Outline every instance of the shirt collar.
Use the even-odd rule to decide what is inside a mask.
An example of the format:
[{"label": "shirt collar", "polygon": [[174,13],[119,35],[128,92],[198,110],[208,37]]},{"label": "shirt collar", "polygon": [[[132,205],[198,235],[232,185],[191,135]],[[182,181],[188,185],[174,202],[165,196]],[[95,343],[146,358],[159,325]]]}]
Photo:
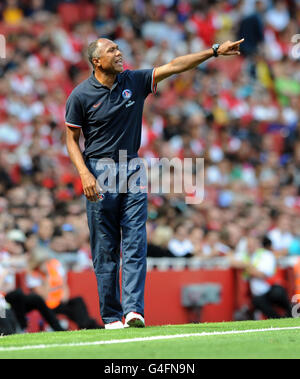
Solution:
[{"label": "shirt collar", "polygon": [[[92,75],[89,77],[89,81],[94,87],[99,88],[107,88],[98,81],[95,76],[95,72],[93,71]],[[111,90],[113,90],[119,83],[120,85],[121,79],[120,81],[120,76],[118,73],[116,80],[116,81],[113,86]]]}]

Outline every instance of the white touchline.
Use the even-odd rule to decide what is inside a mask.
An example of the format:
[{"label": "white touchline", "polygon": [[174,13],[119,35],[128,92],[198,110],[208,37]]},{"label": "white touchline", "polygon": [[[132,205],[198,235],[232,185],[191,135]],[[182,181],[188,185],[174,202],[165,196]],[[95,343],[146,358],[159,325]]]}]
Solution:
[{"label": "white touchline", "polygon": [[93,346],[102,345],[117,344],[137,342],[144,342],[162,340],[176,339],[181,338],[200,337],[209,336],[232,335],[238,334],[257,333],[277,331],[300,330],[300,326],[298,327],[269,328],[267,329],[255,329],[235,331],[215,332],[192,333],[188,334],[167,335],[163,336],[157,336],[136,338],[126,339],[113,340],[101,341],[87,342],[66,344],[32,345],[16,347],[0,347],[0,353],[3,352],[17,351],[32,350],[47,349],[51,348],[74,347],[78,347]]}]

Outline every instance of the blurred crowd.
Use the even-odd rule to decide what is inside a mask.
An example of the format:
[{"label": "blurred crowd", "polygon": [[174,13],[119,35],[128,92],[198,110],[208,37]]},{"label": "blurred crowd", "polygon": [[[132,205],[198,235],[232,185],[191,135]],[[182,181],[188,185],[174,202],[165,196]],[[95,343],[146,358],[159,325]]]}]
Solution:
[{"label": "blurred crowd", "polygon": [[[168,0],[107,0],[91,1],[7,0],[0,3],[0,34],[6,35],[6,59],[0,59],[0,262],[10,262],[16,270],[27,268],[31,252],[38,248],[47,249],[50,259],[58,259],[67,269],[84,270],[91,267],[88,230],[80,180],[69,160],[65,146],[64,123],[65,102],[72,89],[91,74],[86,54],[88,44],[101,36],[116,40],[124,54],[127,69],[151,68],[169,62],[175,57],[209,48],[215,42],[245,38],[241,57],[212,59],[193,70],[160,83],[157,95],[148,97],[144,112],[141,156],[147,158],[205,158],[205,198],[201,205],[186,205],[185,194],[149,194],[148,244],[150,257],[200,257],[207,258],[248,252],[249,238],[256,239],[259,248],[263,236],[268,236],[272,243],[271,249],[277,257],[300,254],[300,71],[299,66],[300,0],[230,0],[226,1]],[[171,182],[177,182],[174,174]]]}]

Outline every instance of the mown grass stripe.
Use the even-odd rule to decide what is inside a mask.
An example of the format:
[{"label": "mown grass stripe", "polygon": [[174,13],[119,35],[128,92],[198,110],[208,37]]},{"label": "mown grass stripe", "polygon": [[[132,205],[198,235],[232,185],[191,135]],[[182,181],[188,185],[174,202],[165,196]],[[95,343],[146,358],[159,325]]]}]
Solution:
[{"label": "mown grass stripe", "polygon": [[125,339],[119,339],[103,341],[85,342],[74,343],[64,344],[49,344],[31,345],[15,347],[0,347],[0,352],[22,351],[29,350],[39,350],[55,348],[63,348],[92,346],[103,345],[117,344],[139,342],[143,342],[163,340],[178,339],[184,338],[212,336],[233,335],[255,333],[274,332],[279,331],[300,330],[300,326],[298,327],[290,327],[272,328],[260,329],[238,330],[218,332],[208,332],[196,333],[155,336]]}]

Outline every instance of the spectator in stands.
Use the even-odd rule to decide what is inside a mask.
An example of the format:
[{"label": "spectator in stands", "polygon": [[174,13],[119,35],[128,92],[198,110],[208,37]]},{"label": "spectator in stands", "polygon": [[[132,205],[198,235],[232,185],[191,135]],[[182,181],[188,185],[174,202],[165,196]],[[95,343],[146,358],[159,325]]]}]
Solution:
[{"label": "spectator in stands", "polygon": [[290,16],[287,4],[285,1],[275,0],[274,1],[274,7],[270,9],[266,12],[266,22],[278,32],[280,32],[284,30],[288,25],[290,21]]},{"label": "spectator in stands", "polygon": [[189,233],[189,239],[191,242],[193,246],[193,253],[194,257],[201,257],[203,252],[203,243],[204,233],[203,229],[200,228],[196,226],[193,226]]},{"label": "spectator in stands", "polygon": [[[11,307],[13,312],[15,315],[18,322],[18,327],[14,330],[26,331],[27,325],[26,315],[33,310],[39,311],[42,316],[55,331],[63,331],[54,313],[47,306],[44,301],[40,296],[33,294],[25,294],[22,289],[17,287],[17,282],[16,278],[17,274],[27,269],[28,259],[28,255],[27,253],[29,245],[25,235],[21,230],[15,229],[8,232],[0,248],[0,292],[4,295],[7,302]],[[11,322],[13,322],[14,318],[13,314],[10,314]]]},{"label": "spectator in stands", "polygon": [[174,235],[172,239],[169,241],[168,248],[174,257],[191,257],[193,256],[194,248],[191,242],[188,237],[188,232],[186,227],[184,224],[181,224],[177,225],[174,231]]},{"label": "spectator in stands", "polygon": [[292,228],[294,233],[293,234],[293,239],[289,247],[289,255],[294,256],[300,256],[300,222],[298,218],[295,220],[294,220]]},{"label": "spectator in stands", "polygon": [[3,14],[3,20],[8,24],[14,25],[18,24],[22,21],[23,17],[23,12],[19,4],[19,0],[6,0],[6,3],[4,7]]},{"label": "spectator in stands", "polygon": [[[16,287],[16,275],[18,270],[13,263],[6,259],[5,261],[0,262],[0,293],[5,296],[6,302],[11,306],[13,313],[10,314],[10,319],[12,323],[10,331],[13,333],[18,330],[26,333],[27,325],[28,327],[26,315],[34,310],[39,311],[41,315],[54,331],[62,331],[64,330],[57,319],[55,314],[52,310],[48,308],[43,299],[38,294],[25,294],[21,289]],[[14,325],[14,314],[18,323]]]},{"label": "spectator in stands", "polygon": [[42,247],[48,247],[50,244],[52,240],[54,233],[54,227],[53,222],[52,220],[48,218],[44,218],[39,222],[38,227],[38,245]]},{"label": "spectator in stands", "polygon": [[5,168],[0,166],[0,195],[7,191],[8,189],[12,187],[13,184],[10,177],[8,173],[5,169]]},{"label": "spectator in stands", "polygon": [[293,242],[294,238],[292,231],[291,219],[288,214],[283,214],[278,217],[277,226],[269,232],[269,237],[272,243],[272,247],[274,251],[277,256],[286,256]]},{"label": "spectator in stands", "polygon": [[70,298],[69,293],[69,289],[67,283],[67,274],[59,261],[55,259],[50,259],[48,250],[44,249],[38,248],[31,255],[29,263],[29,271],[26,282],[31,291],[44,299],[48,307],[57,315],[64,315],[76,323],[79,329],[97,329],[101,328],[99,324],[90,317],[84,300],[80,297]]},{"label": "spectator in stands", "polygon": [[5,335],[9,335],[14,334],[16,333],[18,329],[18,325],[14,312],[10,309],[9,305],[6,301],[4,295],[5,297],[5,293],[4,290],[6,290],[7,282],[6,284],[6,279],[9,274],[4,268],[0,262],[0,336]]},{"label": "spectator in stands", "polygon": [[108,2],[99,2],[98,8],[97,11],[97,17],[94,23],[99,36],[101,35],[104,38],[109,38],[107,39],[113,38],[115,32],[116,26],[116,22],[114,18],[113,17],[113,11],[110,3]]},{"label": "spectator in stands", "polygon": [[284,311],[284,317],[291,317],[291,311],[292,307],[285,289],[280,284],[276,284],[276,276],[277,266],[276,259],[272,251],[272,242],[266,235],[261,242],[255,237],[249,237],[247,241],[247,255],[236,255],[232,263],[233,267],[244,269],[249,278],[250,288],[252,296],[252,302],[255,309],[260,311],[268,318],[274,319],[282,317],[276,307],[277,307]]},{"label": "spectator in stands", "polygon": [[36,18],[41,15],[45,13],[46,9],[45,0],[32,0],[28,3],[30,4],[25,8],[26,14],[27,17]]},{"label": "spectator in stands", "polygon": [[223,256],[229,253],[231,249],[222,242],[221,233],[216,231],[208,231],[206,235],[203,244],[202,251],[203,257],[209,258],[213,258]]},{"label": "spectator in stands", "polygon": [[147,239],[148,237],[148,249],[147,253],[148,257],[159,258],[163,257],[167,257],[171,258],[173,255],[168,248],[168,245],[173,236],[173,231],[171,227],[163,225],[158,225],[152,233],[150,231],[148,226]]},{"label": "spectator in stands", "polygon": [[263,12],[265,9],[265,3],[261,0],[256,0],[256,7],[255,12],[247,16],[241,21],[239,30],[238,34],[241,38],[245,38],[244,46],[241,46],[241,51],[246,55],[254,55],[258,50],[259,45],[264,41],[264,33],[263,16]]},{"label": "spectator in stands", "polygon": [[26,268],[27,258],[25,254],[25,248],[26,236],[21,230],[15,229],[8,232],[6,238],[6,242],[4,245],[4,251],[2,251],[2,261],[3,259],[3,255],[7,252],[10,262],[12,262],[12,260],[17,267],[17,265],[22,268]]},{"label": "spectator in stands", "polygon": [[85,229],[86,228],[82,225],[75,228],[76,223],[72,224],[64,224],[61,226],[57,227],[50,246],[50,252],[51,257],[55,258],[67,269],[78,271],[83,271],[92,268],[92,263],[88,248],[89,234]]}]

